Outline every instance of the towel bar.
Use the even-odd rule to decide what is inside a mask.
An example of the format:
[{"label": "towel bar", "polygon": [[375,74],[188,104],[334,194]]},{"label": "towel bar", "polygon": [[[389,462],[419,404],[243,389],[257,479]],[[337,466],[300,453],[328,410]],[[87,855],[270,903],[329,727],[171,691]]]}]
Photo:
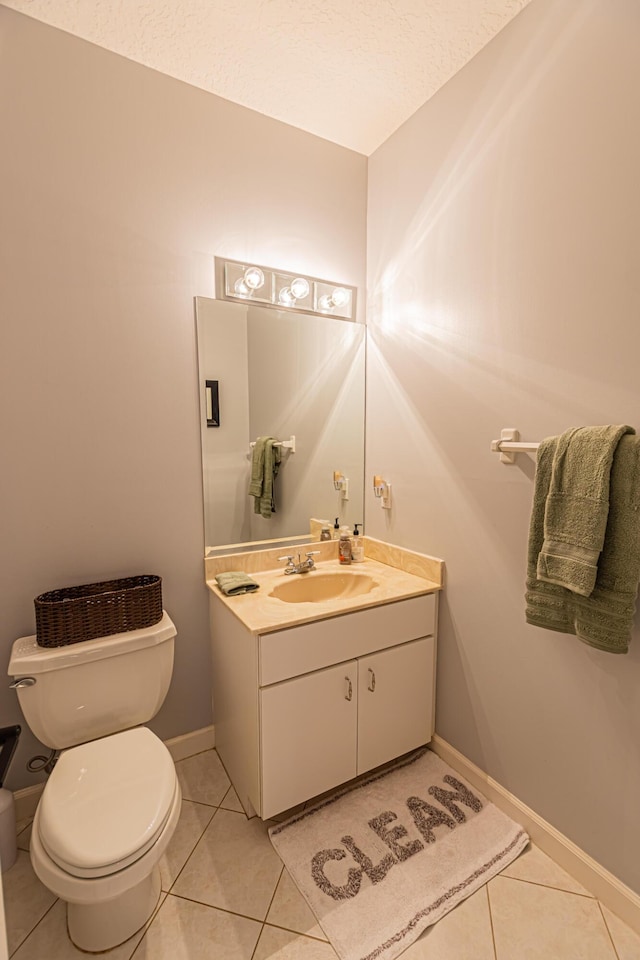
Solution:
[{"label": "towel bar", "polygon": [[499,452],[501,462],[509,464],[514,464],[516,454],[523,453],[535,453],[539,447],[539,443],[535,442],[521,442],[519,439],[520,435],[518,430],[514,428],[504,428],[501,432],[501,438],[491,442],[491,452]]},{"label": "towel bar", "polygon": [[[296,447],[296,439],[293,434],[288,441],[274,441],[274,446],[278,446],[287,449],[291,450],[291,453],[295,453]],[[255,441],[250,442],[250,446],[252,449],[255,445]]]}]

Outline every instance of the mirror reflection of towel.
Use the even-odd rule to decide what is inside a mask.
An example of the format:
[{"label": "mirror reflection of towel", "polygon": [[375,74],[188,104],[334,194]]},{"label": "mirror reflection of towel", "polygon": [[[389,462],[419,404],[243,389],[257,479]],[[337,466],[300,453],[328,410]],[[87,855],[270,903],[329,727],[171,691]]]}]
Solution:
[{"label": "mirror reflection of towel", "polygon": [[275,511],[274,482],[278,472],[281,460],[281,447],[275,445],[276,442],[273,437],[259,437],[253,448],[251,466],[251,478],[248,491],[249,495],[254,497],[254,512],[269,520]]}]

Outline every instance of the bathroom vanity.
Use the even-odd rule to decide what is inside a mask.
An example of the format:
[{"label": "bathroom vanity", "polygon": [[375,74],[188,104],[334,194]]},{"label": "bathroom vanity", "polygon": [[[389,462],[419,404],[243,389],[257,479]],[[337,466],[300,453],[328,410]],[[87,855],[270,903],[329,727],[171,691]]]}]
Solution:
[{"label": "bathroom vanity", "polygon": [[[227,569],[248,569],[261,586],[258,592],[225,598],[212,578],[221,571],[221,558],[208,562],[216,746],[247,814],[268,819],[429,741],[434,730],[437,600],[442,584],[442,562],[368,540],[366,562],[346,568],[338,566],[335,543],[322,545],[325,556],[312,573],[284,577],[282,570],[255,569],[271,560],[256,553],[229,558]],[[320,599],[285,601],[277,597],[286,581],[292,583],[291,593],[317,593]],[[336,584],[334,596],[320,583]],[[300,592],[292,585],[301,582]]]}]

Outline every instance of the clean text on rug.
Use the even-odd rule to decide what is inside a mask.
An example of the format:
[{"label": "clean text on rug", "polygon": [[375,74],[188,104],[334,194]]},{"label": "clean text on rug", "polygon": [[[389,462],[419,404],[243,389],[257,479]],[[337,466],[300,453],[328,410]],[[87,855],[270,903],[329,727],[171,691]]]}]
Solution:
[{"label": "clean text on rug", "polygon": [[[364,873],[373,885],[380,883],[392,867],[423,851],[426,845],[436,842],[435,827],[443,826],[450,830],[467,821],[467,815],[458,804],[462,804],[477,814],[484,804],[466,786],[453,776],[445,775],[443,781],[454,788],[454,792],[432,784],[427,791],[441,806],[436,806],[417,796],[409,796],[405,803],[410,819],[420,836],[412,838],[407,828],[400,821],[389,830],[388,825],[399,820],[398,815],[393,810],[386,810],[366,822],[368,826],[390,850],[376,864],[357,844],[351,835],[340,837],[342,846],[319,850],[311,859],[311,875],[318,888],[325,894],[335,900],[345,900],[356,896],[361,888]],[[348,866],[346,882],[340,885],[331,881],[325,872],[328,863],[347,859],[349,853],[358,867]]]}]

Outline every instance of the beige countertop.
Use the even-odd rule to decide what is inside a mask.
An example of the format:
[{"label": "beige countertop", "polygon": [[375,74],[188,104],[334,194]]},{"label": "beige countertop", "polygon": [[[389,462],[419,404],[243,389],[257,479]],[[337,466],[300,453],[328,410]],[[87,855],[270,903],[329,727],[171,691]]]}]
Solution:
[{"label": "beige countertop", "polygon": [[[253,579],[260,584],[260,589],[256,592],[227,597],[221,592],[214,578],[207,579],[207,585],[214,595],[254,634],[263,634],[302,624],[433,592],[442,589],[441,583],[414,574],[368,557],[363,562],[342,566],[336,558],[318,562],[315,569],[305,574],[284,575],[282,568],[250,572]],[[372,577],[376,584],[368,593],[313,602],[290,603],[271,596],[271,592],[277,584],[296,579],[311,578],[324,573],[338,573],[350,576],[366,574]],[[239,563],[237,569],[243,569]]]}]

